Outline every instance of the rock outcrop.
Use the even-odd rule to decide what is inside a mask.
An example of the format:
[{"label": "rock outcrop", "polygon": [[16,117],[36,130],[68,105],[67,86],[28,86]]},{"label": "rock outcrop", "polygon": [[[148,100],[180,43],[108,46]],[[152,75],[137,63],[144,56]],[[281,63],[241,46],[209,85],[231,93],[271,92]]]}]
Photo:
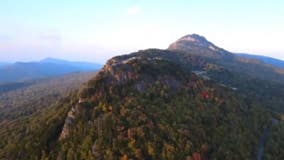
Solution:
[{"label": "rock outcrop", "polygon": [[223,49],[218,47],[212,43],[208,41],[205,37],[195,34],[190,34],[192,35],[187,35],[179,39],[175,42],[171,44],[168,48],[168,50],[176,51],[180,51],[196,55],[212,58],[217,59],[226,58],[230,58],[234,57],[233,54]]}]

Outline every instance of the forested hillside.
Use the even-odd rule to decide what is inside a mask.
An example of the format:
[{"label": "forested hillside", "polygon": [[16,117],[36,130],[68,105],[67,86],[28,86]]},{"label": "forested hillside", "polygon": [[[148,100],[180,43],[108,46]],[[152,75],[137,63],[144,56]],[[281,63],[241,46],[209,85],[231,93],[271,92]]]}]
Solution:
[{"label": "forested hillside", "polygon": [[270,57],[258,55],[254,55],[242,53],[238,54],[238,56],[252,59],[257,59],[269,64],[282,68],[284,68],[284,61],[282,60]]},{"label": "forested hillside", "polygon": [[[282,151],[284,139],[283,120],[283,115],[270,111],[266,105],[258,103],[257,99],[245,97],[246,93],[239,91],[233,87],[218,83],[207,75],[201,74],[195,70],[208,66],[208,62],[194,56],[169,51],[157,50],[146,50],[124,56],[116,57],[108,61],[104,68],[77,93],[72,94],[50,108],[37,113],[20,121],[10,123],[7,128],[2,134],[5,140],[1,142],[1,148],[0,157],[12,159],[138,159],[191,159],[195,160],[218,159],[256,159],[262,143],[262,138],[266,130],[270,132],[268,139],[265,146],[274,146],[270,148],[265,148],[265,159],[282,159],[284,155]],[[10,134],[12,127],[16,131]],[[213,70],[224,70],[218,67]]]},{"label": "forested hillside", "polygon": [[85,73],[76,73],[58,77],[54,78],[45,79],[39,80],[28,81],[20,83],[11,83],[4,85],[0,85],[0,122],[13,120],[19,117],[28,116],[35,112],[45,108],[53,104],[60,99],[67,96],[70,92],[76,90],[85,82],[95,75],[95,72],[87,72]]}]

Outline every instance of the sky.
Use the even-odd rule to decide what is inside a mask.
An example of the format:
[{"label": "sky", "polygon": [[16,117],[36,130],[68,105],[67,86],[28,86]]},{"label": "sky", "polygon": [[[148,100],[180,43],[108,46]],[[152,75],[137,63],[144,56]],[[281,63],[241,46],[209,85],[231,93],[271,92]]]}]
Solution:
[{"label": "sky", "polygon": [[0,0],[0,61],[6,61],[10,62],[19,61],[33,61],[42,59],[48,57],[60,58],[70,60],[89,61],[103,63],[108,59],[114,56],[134,52],[141,49],[154,48],[166,49],[172,42],[185,35],[195,33],[204,36],[210,41],[218,46],[233,52],[248,53],[270,56],[284,60],[284,15],[284,0]]}]

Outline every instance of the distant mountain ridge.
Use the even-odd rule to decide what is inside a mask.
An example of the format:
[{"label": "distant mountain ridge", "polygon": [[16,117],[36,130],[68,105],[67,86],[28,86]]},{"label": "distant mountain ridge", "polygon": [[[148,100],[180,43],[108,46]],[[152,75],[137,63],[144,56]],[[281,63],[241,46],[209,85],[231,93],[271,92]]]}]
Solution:
[{"label": "distant mountain ridge", "polygon": [[27,80],[42,78],[44,78],[61,75],[69,73],[78,72],[93,71],[97,70],[101,68],[101,65],[96,63],[84,62],[73,62],[59,59],[51,58],[47,58],[38,62],[17,62],[12,64],[6,65],[0,68],[0,84],[3,83],[19,82]]},{"label": "distant mountain ridge", "polygon": [[241,57],[253,59],[257,59],[269,64],[282,68],[284,68],[284,61],[279,59],[274,58],[266,56],[259,55],[255,55],[243,53],[238,53],[240,54],[236,54]]},{"label": "distant mountain ridge", "polygon": [[92,69],[96,69],[95,70],[102,67],[102,65],[100,64],[88,62],[80,61],[69,61],[60,59],[50,58],[46,58],[42,60],[41,59],[40,63],[45,64],[49,63],[56,64],[63,64],[75,67],[78,67],[79,68],[88,70],[94,68]]},{"label": "distant mountain ridge", "polygon": [[0,68],[1,68],[10,64],[11,63],[1,62],[0,63]]}]

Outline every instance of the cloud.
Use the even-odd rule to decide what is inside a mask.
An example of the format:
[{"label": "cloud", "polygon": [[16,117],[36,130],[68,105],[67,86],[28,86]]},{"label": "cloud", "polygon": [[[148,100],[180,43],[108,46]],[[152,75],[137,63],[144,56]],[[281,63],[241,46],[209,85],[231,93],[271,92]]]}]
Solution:
[{"label": "cloud", "polygon": [[136,15],[140,13],[141,13],[141,8],[138,6],[133,6],[129,8],[128,8],[126,13],[128,14],[126,15]]}]

